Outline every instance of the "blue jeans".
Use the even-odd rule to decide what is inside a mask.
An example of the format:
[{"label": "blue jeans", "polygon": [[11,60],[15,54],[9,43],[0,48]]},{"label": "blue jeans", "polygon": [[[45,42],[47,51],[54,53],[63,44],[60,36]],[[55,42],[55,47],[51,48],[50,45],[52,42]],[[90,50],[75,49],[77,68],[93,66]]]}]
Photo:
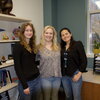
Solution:
[{"label": "blue jeans", "polygon": [[[65,92],[66,98],[66,100],[81,100],[81,94],[82,80],[82,75],[80,78],[77,82],[75,82],[71,79],[73,78],[68,76],[63,76],[62,79],[62,84]],[[77,70],[74,74],[74,75],[78,73],[78,72]]]},{"label": "blue jeans", "polygon": [[17,100],[40,100],[39,96],[40,98],[39,94],[40,96],[41,89],[40,82],[40,78],[39,77],[31,81],[28,81],[27,83],[30,90],[30,94],[26,95],[23,90],[23,88],[21,83],[20,80],[18,86],[19,94],[19,99]]},{"label": "blue jeans", "polygon": [[43,97],[44,99],[42,100],[58,100],[58,93],[60,86],[61,82],[61,78],[59,77],[51,77],[49,78],[41,78],[42,87],[43,93]]}]

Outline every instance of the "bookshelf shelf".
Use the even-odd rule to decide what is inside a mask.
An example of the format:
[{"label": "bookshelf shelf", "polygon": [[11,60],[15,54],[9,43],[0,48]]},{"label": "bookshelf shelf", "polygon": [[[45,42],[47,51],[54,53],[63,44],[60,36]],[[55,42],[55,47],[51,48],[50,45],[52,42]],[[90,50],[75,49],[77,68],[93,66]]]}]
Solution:
[{"label": "bookshelf shelf", "polygon": [[7,84],[6,86],[4,86],[0,89],[0,93],[4,92],[17,86],[19,84],[17,83],[11,83]]},{"label": "bookshelf shelf", "polygon": [[10,43],[15,42],[19,42],[19,40],[0,40],[0,43]]},{"label": "bookshelf shelf", "polygon": [[5,21],[16,22],[20,23],[23,22],[30,22],[32,20],[22,19],[24,18],[19,18],[15,16],[12,16],[4,14],[0,14],[0,20]]},{"label": "bookshelf shelf", "polygon": [[14,64],[13,62],[9,63],[2,63],[4,64],[0,65],[0,69],[3,68],[11,66],[15,65]]}]

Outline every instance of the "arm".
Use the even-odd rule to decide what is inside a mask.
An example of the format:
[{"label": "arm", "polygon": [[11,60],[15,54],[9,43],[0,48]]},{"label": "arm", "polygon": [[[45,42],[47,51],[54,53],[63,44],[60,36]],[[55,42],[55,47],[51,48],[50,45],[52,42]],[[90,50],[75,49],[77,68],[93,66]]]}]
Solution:
[{"label": "arm", "polygon": [[28,86],[23,72],[21,64],[21,58],[23,50],[22,52],[22,46],[20,44],[16,44],[15,46],[14,44],[13,50],[14,64],[16,73],[20,81],[21,82],[24,89],[28,88]]},{"label": "arm", "polygon": [[74,81],[78,81],[82,75],[82,72],[86,72],[87,62],[87,58],[85,52],[84,47],[82,43],[82,42],[79,41],[77,45],[77,50],[79,57],[80,62],[79,71],[77,74],[76,73],[72,79]]},{"label": "arm", "polygon": [[40,63],[40,58],[39,51],[36,55],[35,61],[36,65],[38,65],[39,67]]},{"label": "arm", "polygon": [[87,58],[85,52],[84,47],[82,43],[82,42],[79,41],[77,46],[77,50],[79,55],[80,64],[79,69],[80,72],[85,72],[86,71],[87,63]]}]

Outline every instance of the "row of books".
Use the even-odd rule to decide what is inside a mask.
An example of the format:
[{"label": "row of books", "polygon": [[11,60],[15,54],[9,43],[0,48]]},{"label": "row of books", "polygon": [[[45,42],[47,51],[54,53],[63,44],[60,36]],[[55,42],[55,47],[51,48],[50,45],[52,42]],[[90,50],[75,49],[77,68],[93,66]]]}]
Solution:
[{"label": "row of books", "polygon": [[4,91],[6,92],[0,93],[0,100],[10,100],[10,97],[8,91]]},{"label": "row of books", "polygon": [[7,84],[12,82],[11,77],[9,70],[4,69],[0,69],[0,88],[6,85],[7,85]]}]

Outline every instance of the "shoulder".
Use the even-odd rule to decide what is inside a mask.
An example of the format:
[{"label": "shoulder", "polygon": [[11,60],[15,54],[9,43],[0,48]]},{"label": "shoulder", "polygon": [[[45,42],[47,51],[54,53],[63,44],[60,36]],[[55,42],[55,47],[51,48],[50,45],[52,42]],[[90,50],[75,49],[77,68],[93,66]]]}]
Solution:
[{"label": "shoulder", "polygon": [[75,41],[75,46],[83,46],[83,43],[80,41]]},{"label": "shoulder", "polygon": [[19,43],[15,43],[14,45],[13,43],[13,49],[16,50],[20,50],[24,47]]},{"label": "shoulder", "polygon": [[14,46],[17,47],[22,46],[20,43],[15,43]]},{"label": "shoulder", "polygon": [[75,45],[74,49],[75,48],[80,51],[82,50],[83,51],[84,50],[84,46],[82,42],[80,41],[76,41]]},{"label": "shoulder", "polygon": [[40,50],[44,47],[43,46],[40,42],[40,44],[37,44],[37,50],[40,51],[42,51]]}]

